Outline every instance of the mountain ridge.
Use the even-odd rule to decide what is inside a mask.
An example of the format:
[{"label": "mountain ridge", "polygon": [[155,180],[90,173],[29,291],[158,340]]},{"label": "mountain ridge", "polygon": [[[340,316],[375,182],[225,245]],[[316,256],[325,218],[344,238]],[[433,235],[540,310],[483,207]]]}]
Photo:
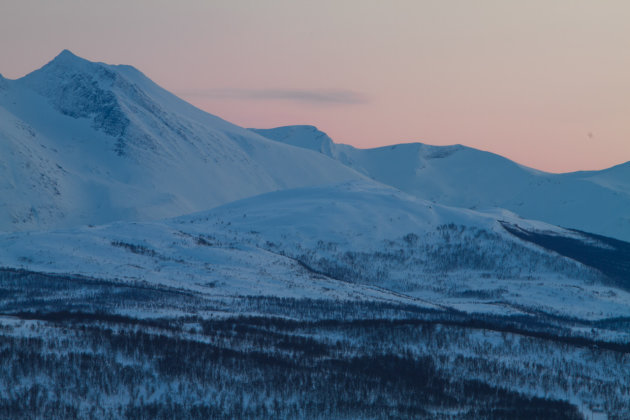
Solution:
[{"label": "mountain ridge", "polygon": [[[430,148],[436,149],[438,158],[440,154],[439,151],[453,148],[473,150],[502,158],[528,170],[539,173],[551,175],[558,175],[599,173],[621,169],[625,169],[630,170],[630,160],[600,169],[592,170],[580,170],[556,173],[546,171],[522,164],[500,154],[459,143],[444,145],[434,145],[418,141],[409,141],[380,146],[364,148],[358,147],[343,143],[337,143],[325,132],[321,130],[316,126],[311,124],[298,124],[294,125],[288,125],[269,128],[260,128],[250,127],[249,130],[276,141],[284,142],[296,145],[300,147],[306,148],[310,147],[314,139],[324,139],[325,143],[333,145],[337,147],[346,148],[346,147],[362,151],[384,149],[411,146]],[[311,137],[303,134],[311,132]],[[317,146],[312,149],[317,151]]]},{"label": "mountain ridge", "polygon": [[584,171],[561,174],[548,173],[519,164],[499,155],[460,145],[442,146],[433,146],[420,143],[407,143],[368,149],[358,149],[352,146],[334,143],[326,134],[311,126],[286,126],[273,129],[251,129],[257,133],[277,141],[299,146],[327,155],[377,181],[393,186],[418,197],[452,206],[477,209],[504,208],[527,218],[613,237],[628,241],[630,236],[630,161],[599,171]]}]

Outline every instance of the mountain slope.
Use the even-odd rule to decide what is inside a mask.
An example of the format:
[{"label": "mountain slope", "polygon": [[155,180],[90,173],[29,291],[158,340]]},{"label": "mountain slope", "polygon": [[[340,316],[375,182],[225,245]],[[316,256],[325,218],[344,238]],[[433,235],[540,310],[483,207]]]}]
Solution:
[{"label": "mountain slope", "polygon": [[271,129],[251,129],[253,131],[276,141],[312,150],[333,158],[350,167],[378,181],[395,187],[421,198],[452,206],[477,209],[486,209],[492,207],[504,208],[528,218],[630,241],[630,162],[619,166],[600,171],[551,174],[525,167],[500,156],[459,145],[449,146],[432,146],[419,143],[402,144],[372,149],[357,149],[351,146],[335,143],[324,133],[311,126],[290,126]]},{"label": "mountain slope", "polygon": [[[154,417],[158,407],[164,418],[206,418],[240,417],[244,411],[237,399],[245,399],[260,414],[272,396],[278,402],[265,418],[318,417],[325,402],[336,401],[329,417],[390,418],[409,412],[409,401],[425,401],[415,410],[421,418],[486,418],[495,416],[474,407],[501,405],[500,415],[552,418],[580,418],[600,407],[616,415],[628,412],[628,374],[630,293],[619,284],[609,284],[606,274],[562,255],[568,243],[580,252],[596,247],[602,260],[610,247],[623,252],[629,245],[520,218],[504,210],[489,214],[435,204],[368,180],[335,185],[278,191],[247,198],[206,211],[163,221],[129,222],[48,232],[17,232],[0,235],[0,332],[6,363],[0,363],[0,386],[10,391],[2,402],[16,413],[24,410],[25,392],[35,384],[54,383],[59,393],[41,393],[53,407],[102,407],[101,417],[122,418],[124,409]],[[372,395],[386,396],[389,413],[369,402],[362,411],[339,416],[337,400],[359,408],[366,400],[355,392],[357,384],[383,384]],[[436,368],[427,383],[435,384],[435,390],[408,388],[428,375],[417,368],[419,361]],[[313,414],[285,404],[315,398]],[[194,415],[172,410],[172,400],[197,410]],[[311,375],[296,381],[295,370]]]},{"label": "mountain slope", "polygon": [[308,298],[393,301],[433,308],[444,307],[473,312],[511,314],[535,311],[565,316],[594,319],[627,315],[628,292],[609,284],[605,275],[585,265],[529,243],[505,229],[504,224],[572,239],[587,246],[592,238],[541,223],[524,220],[506,212],[492,215],[433,204],[375,183],[361,181],[332,186],[279,191],[242,200],[208,211],[164,221],[137,223],[121,222],[99,227],[37,233],[31,232],[0,235],[0,267],[83,276],[126,282],[142,282],[215,296],[277,296]]},{"label": "mountain slope", "polygon": [[274,190],[339,182],[362,178],[359,174],[320,154],[274,142],[204,112],[181,100],[158,86],[132,67],[90,62],[65,51],[44,67],[18,80],[0,79],[0,230],[33,229],[95,224],[118,220],[142,220],[163,218],[205,209],[237,199]]}]

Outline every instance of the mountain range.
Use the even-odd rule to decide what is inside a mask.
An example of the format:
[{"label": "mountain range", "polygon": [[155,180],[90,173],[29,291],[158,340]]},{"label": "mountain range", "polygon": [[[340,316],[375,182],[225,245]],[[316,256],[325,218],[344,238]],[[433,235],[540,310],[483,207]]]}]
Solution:
[{"label": "mountain range", "polygon": [[312,125],[247,130],[202,111],[162,89],[133,67],[90,62],[65,51],[45,66],[17,80],[0,79],[0,232],[0,351],[8,355],[0,360],[0,418],[57,418],[583,418],[606,414],[621,417],[630,410],[629,364],[630,344],[630,163],[599,171],[552,174],[525,167],[498,155],[458,145],[437,147],[413,142],[367,150],[336,143]]},{"label": "mountain range", "polygon": [[45,66],[17,80],[2,79],[0,90],[1,135],[0,188],[5,198],[0,203],[0,229],[5,231],[55,228],[104,223],[117,220],[153,220],[203,210],[238,199],[275,190],[337,183],[366,177],[427,200],[452,206],[482,210],[502,207],[527,218],[630,241],[630,162],[600,171],[552,174],[525,167],[500,156],[459,145],[438,147],[414,142],[364,150],[335,143],[324,133],[311,126],[293,126],[270,129],[243,129],[195,108],[156,85],[134,67],[88,62],[66,50]]},{"label": "mountain range", "polygon": [[[0,266],[92,277],[173,283],[174,270],[201,284],[208,273],[200,241],[192,242],[194,252],[173,250],[169,243],[178,243],[172,235],[197,238],[220,233],[222,243],[240,243],[255,250],[257,265],[274,266],[265,256],[288,258],[340,282],[350,272],[349,284],[375,287],[415,299],[430,294],[432,303],[457,308],[461,303],[444,290],[482,290],[502,308],[531,305],[516,285],[506,289],[517,296],[509,300],[503,292],[507,279],[517,282],[535,276],[541,279],[567,278],[571,287],[584,280],[621,288],[610,301],[590,294],[590,317],[622,316],[626,307],[615,304],[630,286],[630,254],[625,243],[609,237],[626,239],[630,204],[628,164],[601,171],[554,175],[527,168],[502,157],[462,146],[432,146],[414,143],[365,150],[335,143],[324,133],[311,126],[293,126],[270,129],[244,129],[199,110],[161,88],[132,67],[89,62],[65,50],[44,67],[15,81],[3,80],[0,96],[3,200],[0,226],[11,232],[0,236]],[[576,316],[581,306],[562,305],[553,298],[559,286],[545,279],[536,290],[540,298],[532,300],[533,309]],[[238,257],[240,263],[222,271],[225,278],[246,277],[237,294],[283,294],[277,287],[266,289],[248,273],[255,268]],[[150,255],[170,255],[167,266],[129,262],[120,243],[151,250]],[[502,282],[485,291],[483,278]],[[567,299],[573,289],[562,286],[560,295]],[[234,238],[218,227],[224,220]],[[425,246],[425,253],[417,255],[413,248]],[[226,293],[234,293],[225,279]],[[390,248],[400,248],[395,258]],[[290,270],[279,277],[296,275]],[[229,247],[226,258],[234,258]]]},{"label": "mountain range", "polygon": [[270,129],[251,129],[255,132],[276,141],[316,151],[337,160],[374,180],[394,187],[420,198],[452,206],[481,210],[495,208],[507,209],[524,217],[566,227],[578,229],[630,241],[630,161],[601,171],[586,171],[558,174],[548,173],[523,166],[501,156],[460,145],[444,146],[433,146],[420,143],[408,143],[370,149],[360,149],[347,145],[334,143],[329,136],[312,126],[289,126]]}]

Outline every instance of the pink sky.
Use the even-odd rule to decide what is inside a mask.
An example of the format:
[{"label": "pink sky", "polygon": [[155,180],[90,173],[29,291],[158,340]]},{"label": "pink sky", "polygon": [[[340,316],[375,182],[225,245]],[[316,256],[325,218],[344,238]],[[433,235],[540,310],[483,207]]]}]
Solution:
[{"label": "pink sky", "polygon": [[630,160],[630,2],[624,0],[484,1],[411,1],[189,0],[175,2],[164,0],[109,1],[61,0],[56,1],[4,0],[0,12],[0,73],[14,79],[43,65],[65,48],[91,60],[134,65],[162,86],[207,111],[243,126],[264,128],[290,124],[314,124],[338,141],[365,148],[415,140],[438,145],[459,143],[500,154],[526,165],[553,172],[603,168]]}]

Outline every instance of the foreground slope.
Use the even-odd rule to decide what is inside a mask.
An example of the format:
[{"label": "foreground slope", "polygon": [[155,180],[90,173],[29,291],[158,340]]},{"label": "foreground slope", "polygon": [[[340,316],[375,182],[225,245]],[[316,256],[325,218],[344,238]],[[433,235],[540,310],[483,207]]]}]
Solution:
[{"label": "foreground slope", "polygon": [[274,190],[338,182],[361,178],[357,173],[322,155],[273,142],[198,109],[162,89],[133,67],[90,62],[65,51],[44,67],[18,80],[0,79],[0,229],[5,231],[76,226],[120,220],[150,220],[203,210],[237,199]]},{"label": "foreground slope", "polygon": [[[212,210],[163,221],[114,224],[48,232],[17,232],[0,236],[0,349],[6,357],[0,363],[0,413],[6,417],[89,418],[223,418],[227,417],[266,418],[581,418],[598,410],[619,417],[630,408],[628,324],[630,293],[596,268],[549,250],[543,238],[560,238],[605,252],[616,244],[589,235],[523,219],[504,211],[492,215],[438,205],[372,182],[364,181],[280,191],[240,200]],[[54,382],[55,393],[42,391]]]},{"label": "foreground slope", "polygon": [[561,174],[551,174],[525,167],[500,156],[459,145],[449,146],[434,146],[418,143],[402,144],[372,149],[357,149],[351,146],[335,143],[324,133],[311,126],[289,126],[270,129],[251,129],[255,132],[277,141],[315,151],[338,160],[342,163],[380,182],[393,186],[418,197],[448,205],[482,210],[492,207],[505,208],[524,217],[630,241],[630,162],[604,170]]},{"label": "foreground slope", "polygon": [[238,201],[210,211],[160,222],[142,223],[117,223],[105,226],[52,232],[17,233],[0,236],[0,266],[54,273],[68,273],[97,278],[147,282],[213,295],[254,295],[340,299],[388,300],[476,312],[515,314],[532,311],[594,320],[628,315],[629,285],[616,282],[596,266],[560,255],[512,233],[505,226],[571,238],[585,246],[601,247],[590,238],[542,223],[523,220],[508,212],[492,215],[436,205],[377,184],[361,181],[334,186],[281,191]]}]

